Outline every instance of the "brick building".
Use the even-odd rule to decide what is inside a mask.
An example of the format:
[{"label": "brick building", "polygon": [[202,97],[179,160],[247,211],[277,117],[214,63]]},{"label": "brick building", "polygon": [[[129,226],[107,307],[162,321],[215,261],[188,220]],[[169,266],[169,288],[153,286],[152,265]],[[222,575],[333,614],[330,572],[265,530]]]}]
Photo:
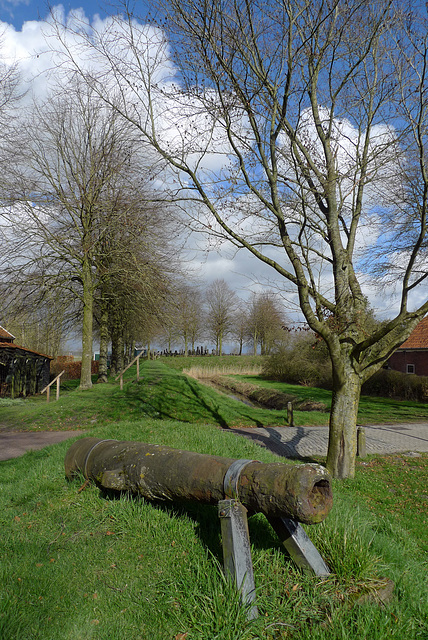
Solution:
[{"label": "brick building", "polygon": [[406,373],[424,376],[428,376],[428,315],[417,326],[409,337],[390,358],[388,362],[389,368]]}]

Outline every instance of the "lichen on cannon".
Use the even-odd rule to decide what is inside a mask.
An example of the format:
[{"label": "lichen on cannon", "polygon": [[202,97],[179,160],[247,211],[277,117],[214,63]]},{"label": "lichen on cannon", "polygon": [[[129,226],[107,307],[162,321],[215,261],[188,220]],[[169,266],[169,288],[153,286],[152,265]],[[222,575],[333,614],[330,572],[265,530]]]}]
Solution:
[{"label": "lichen on cannon", "polygon": [[[201,454],[158,445],[127,441],[105,440],[94,438],[84,438],[75,442],[66,453],[65,470],[68,479],[80,473],[106,490],[125,491],[140,495],[149,500],[162,500],[178,502],[195,501],[214,505],[225,498],[224,481],[227,471],[236,460],[229,458]],[[240,472],[236,488],[236,498],[251,512],[261,512],[269,518],[284,516],[305,524],[315,524],[324,520],[332,507],[331,479],[327,471],[318,464],[263,463],[256,461],[248,461]]]}]

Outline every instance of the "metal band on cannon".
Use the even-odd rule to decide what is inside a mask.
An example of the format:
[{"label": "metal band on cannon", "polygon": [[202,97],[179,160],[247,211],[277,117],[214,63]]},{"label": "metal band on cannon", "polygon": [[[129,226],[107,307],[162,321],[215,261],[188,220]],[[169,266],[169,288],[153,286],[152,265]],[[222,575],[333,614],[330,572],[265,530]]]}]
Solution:
[{"label": "metal band on cannon", "polygon": [[[138,494],[150,500],[196,501],[215,505],[225,497],[224,482],[227,471],[235,461],[234,459],[201,454],[158,445],[127,441],[105,440],[88,437],[76,441],[67,452],[65,460],[65,470],[67,478],[79,473],[84,473],[86,477],[105,489],[124,490]],[[332,507],[331,479],[328,473],[322,466],[315,464],[262,463],[250,460],[240,472],[236,488],[238,498],[250,512],[261,512],[268,516],[286,516],[303,523],[313,524],[323,521]]]},{"label": "metal band on cannon", "polygon": [[247,520],[247,510],[264,513],[292,558],[301,567],[310,569],[317,575],[329,575],[329,569],[299,523],[314,524],[323,521],[332,507],[332,496],[330,476],[322,466],[315,464],[262,463],[255,460],[222,458],[156,445],[137,442],[83,438],[72,445],[65,456],[65,472],[68,479],[80,473],[104,489],[131,492],[147,499],[181,502],[192,501],[217,505],[221,524],[225,572],[233,578],[241,592],[243,602],[248,606],[248,618],[257,617],[254,581]]}]

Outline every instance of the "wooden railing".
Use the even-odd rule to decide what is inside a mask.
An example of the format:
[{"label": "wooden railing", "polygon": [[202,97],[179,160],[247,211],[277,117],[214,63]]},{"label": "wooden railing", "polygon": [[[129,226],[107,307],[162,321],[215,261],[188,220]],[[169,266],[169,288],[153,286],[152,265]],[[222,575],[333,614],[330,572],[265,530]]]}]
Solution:
[{"label": "wooden railing", "polygon": [[60,381],[61,376],[66,372],[64,370],[53,379],[41,392],[42,395],[46,390],[47,396],[47,401],[49,404],[50,398],[50,388],[56,381],[56,400],[58,400],[59,399]]},{"label": "wooden railing", "polygon": [[137,365],[137,382],[139,379],[139,361],[140,357],[144,354],[141,352],[115,377],[115,380],[118,380],[120,377],[120,388],[122,391],[123,387],[123,375],[136,361]]}]

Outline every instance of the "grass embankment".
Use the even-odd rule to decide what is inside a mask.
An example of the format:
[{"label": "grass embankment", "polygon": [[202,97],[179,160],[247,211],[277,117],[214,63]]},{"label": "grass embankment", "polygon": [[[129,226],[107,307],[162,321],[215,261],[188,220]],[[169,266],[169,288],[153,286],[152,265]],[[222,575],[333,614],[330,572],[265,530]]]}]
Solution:
[{"label": "grass embankment", "polygon": [[[56,430],[87,429],[100,423],[115,422],[123,418],[125,412],[130,420],[139,420],[143,417],[152,417],[218,425],[223,427],[244,426],[279,426],[287,424],[286,411],[253,407],[220,393],[190,377],[181,374],[181,370],[189,367],[189,357],[147,362],[141,367],[141,379],[137,384],[135,366],[126,372],[124,390],[120,390],[118,384],[111,381],[102,385],[95,385],[91,391],[91,403],[87,403],[87,393],[78,390],[78,381],[69,381],[61,385],[60,401],[47,404],[45,396],[14,400],[0,399],[0,429],[37,430]],[[364,396],[361,400],[359,418],[360,424],[428,420],[428,404]],[[258,375],[247,375],[240,373],[239,380],[252,385],[279,391],[302,400],[323,403],[329,410],[331,402],[331,392],[321,389],[292,385],[264,380]],[[251,356],[242,357],[191,358],[200,367],[205,363],[211,375],[226,374],[252,370],[257,364],[257,359]],[[294,415],[295,426],[315,426],[328,424],[328,411],[301,411],[295,410]]]},{"label": "grass embankment", "polygon": [[[358,415],[359,424],[367,424],[422,421],[428,420],[428,403],[422,403],[369,396],[361,396]],[[236,379],[269,389],[273,389],[296,397],[300,400],[309,400],[316,402],[324,403],[329,411],[331,405],[331,392],[324,389],[295,385],[273,381],[265,380],[259,376],[249,375],[241,375]],[[320,424],[317,420],[317,412],[310,412],[309,419],[314,416],[315,420],[312,424]],[[301,425],[298,421],[296,424]]]},{"label": "grass embankment", "polygon": [[[297,570],[282,551],[267,521],[260,514],[249,519],[259,618],[248,624],[237,595],[222,576],[220,530],[216,508],[194,505],[188,508],[152,504],[131,498],[107,499],[92,485],[79,493],[81,481],[65,482],[63,460],[71,440],[0,464],[0,638],[20,640],[199,640],[299,639],[350,640],[357,638],[409,640],[428,638],[427,517],[428,456],[408,459],[404,456],[372,457],[357,466],[356,480],[334,484],[334,507],[324,524],[306,528],[332,569],[332,576],[320,580]],[[89,392],[67,392],[58,403],[40,405],[32,400],[26,404],[26,425],[56,426],[64,414],[71,419],[74,402],[79,420],[66,426],[92,427],[90,434],[102,438],[135,439],[212,454],[277,462],[278,457],[251,442],[212,425],[162,419],[163,407],[154,390],[172,392],[174,377],[162,368],[148,363],[142,385],[129,381],[122,392],[112,385],[98,386]],[[361,599],[363,595],[382,588],[388,579],[395,581],[394,598],[386,603]],[[183,394],[181,410],[185,416],[189,408],[202,391],[197,386]],[[198,415],[215,417],[215,410],[205,407]],[[21,402],[8,406],[22,417]],[[151,391],[147,400],[137,391],[141,386]],[[208,402],[205,395],[197,401],[203,408]],[[165,407],[177,400],[175,395],[165,401]],[[176,380],[177,395],[183,391]],[[119,413],[122,421],[112,422]]]},{"label": "grass embankment", "polygon": [[[87,402],[87,393],[76,389],[77,383],[69,383],[61,392],[59,401],[52,401],[47,405],[45,398],[30,398],[26,400],[6,401],[0,400],[0,427],[31,430],[50,429],[68,430],[92,427],[102,420],[103,424],[123,419],[124,412],[130,420],[140,420],[147,417],[178,420],[194,423],[204,423],[217,425],[222,427],[286,425],[286,412],[255,408],[221,394],[159,361],[145,362],[140,369],[140,379],[138,383],[135,378],[135,368],[129,370],[125,375],[125,386],[121,391],[117,383],[110,382],[100,385],[95,385],[91,391],[91,404]],[[326,414],[321,414],[317,417],[325,424]]]}]

